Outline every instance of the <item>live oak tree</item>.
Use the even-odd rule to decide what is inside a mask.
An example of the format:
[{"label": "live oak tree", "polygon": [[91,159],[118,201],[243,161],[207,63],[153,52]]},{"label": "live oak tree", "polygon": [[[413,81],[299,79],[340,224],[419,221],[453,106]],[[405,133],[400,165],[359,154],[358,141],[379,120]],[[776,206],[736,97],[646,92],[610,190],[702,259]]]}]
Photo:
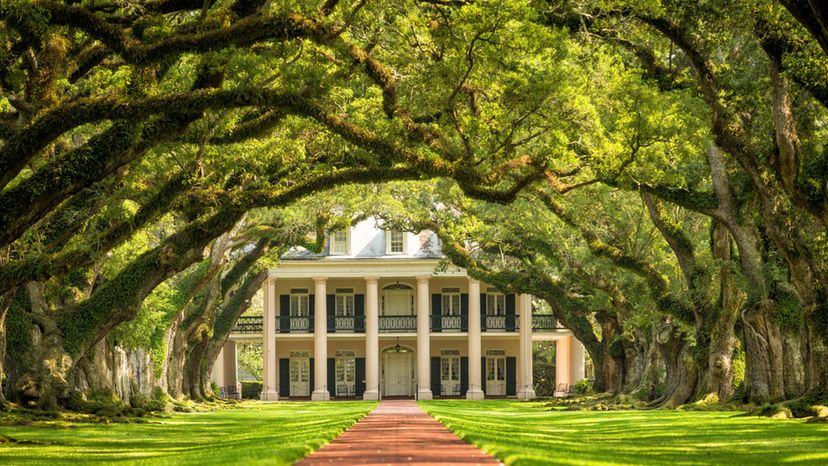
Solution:
[{"label": "live oak tree", "polygon": [[[747,363],[743,393],[750,401],[770,401],[823,392],[828,383],[828,341],[825,138],[827,60],[824,12],[812,2],[754,0],[700,5],[679,1],[577,2],[384,0],[375,2],[227,0],[71,1],[0,1],[0,247],[0,368],[13,400],[41,407],[67,404],[73,396],[112,390],[106,375],[115,346],[149,348],[161,392],[198,399],[212,396],[207,380],[212,360],[275,256],[292,245],[320,246],[321,227],[371,210],[412,228],[428,226],[441,234],[450,259],[500,287],[534,293],[582,340],[600,372],[597,386],[617,392],[634,392],[669,407],[714,393],[723,400],[733,395],[736,355],[744,353]],[[432,178],[453,179],[451,188],[408,187],[393,198],[372,185],[367,191],[338,191],[336,209],[321,195],[313,202],[293,203],[343,185]],[[656,364],[666,367],[666,391],[654,396]],[[397,202],[417,206],[418,215],[398,208]]]},{"label": "live oak tree", "polygon": [[[239,223],[251,209],[287,205],[302,197],[339,184],[441,176],[454,178],[472,196],[505,202],[541,174],[548,158],[530,127],[540,120],[540,109],[558,89],[552,84],[537,89],[522,76],[534,68],[533,58],[549,64],[554,50],[526,38],[520,22],[532,11],[522,4],[447,14],[442,6],[405,2],[369,6],[311,2],[286,5],[249,1],[207,3],[173,1],[120,3],[39,1],[2,4],[4,59],[1,79],[4,101],[0,218],[5,226],[0,241],[8,252],[1,271],[9,338],[17,344],[8,386],[15,400],[43,407],[63,403],[72,393],[81,367],[94,355],[94,348],[123,323],[133,320],[151,291],[202,259],[209,246]],[[118,267],[110,267],[103,280],[87,278],[83,291],[63,300],[67,279],[107,263],[109,252],[129,242],[136,231],[153,227],[172,214],[172,225],[166,234]],[[516,43],[513,61],[501,60],[499,45]],[[472,147],[470,138],[485,139],[486,144]]]}]

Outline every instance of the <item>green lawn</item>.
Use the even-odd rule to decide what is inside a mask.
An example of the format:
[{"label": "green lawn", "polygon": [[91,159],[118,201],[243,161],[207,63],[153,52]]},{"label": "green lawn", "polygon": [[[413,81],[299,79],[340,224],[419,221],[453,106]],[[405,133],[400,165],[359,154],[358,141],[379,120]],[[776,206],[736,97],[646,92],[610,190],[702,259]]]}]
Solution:
[{"label": "green lawn", "polygon": [[800,420],[776,420],[767,418],[745,417],[732,412],[630,411],[551,411],[539,403],[494,400],[481,402],[456,400],[419,402],[423,408],[460,436],[509,464],[566,464],[595,465],[658,464],[667,465],[714,464],[828,464],[828,424],[807,424]]},{"label": "green lawn", "polygon": [[245,402],[237,407],[208,412],[175,414],[161,418],[149,418],[146,423],[126,424],[100,424],[61,422],[41,423],[31,426],[14,426],[0,425],[0,437],[12,438],[14,442],[0,442],[0,464],[86,464],[93,463],[150,464],[290,464],[322,446],[375,407],[376,402],[359,402],[327,403],[292,402],[278,403]]}]

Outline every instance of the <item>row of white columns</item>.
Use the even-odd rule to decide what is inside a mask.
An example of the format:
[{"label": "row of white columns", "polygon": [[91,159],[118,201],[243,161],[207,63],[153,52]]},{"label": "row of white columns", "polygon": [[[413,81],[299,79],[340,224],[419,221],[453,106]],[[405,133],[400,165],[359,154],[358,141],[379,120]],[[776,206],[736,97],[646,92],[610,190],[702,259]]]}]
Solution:
[{"label": "row of white columns", "polygon": [[[379,400],[379,277],[365,277],[366,283],[365,316],[365,336],[366,388],[363,398],[367,400]],[[431,399],[433,395],[430,386],[430,304],[429,276],[417,276],[417,286],[416,331],[417,374],[416,387],[418,399]],[[314,359],[315,382],[311,396],[312,400],[326,401],[330,399],[330,392],[327,386],[327,277],[314,277],[315,308],[314,313],[314,354],[319,355]],[[262,400],[278,401],[275,337],[276,333],[276,296],[275,279],[268,279],[264,291],[263,357],[264,362]],[[468,283],[469,306],[468,321],[469,386],[466,395],[468,399],[483,399],[481,366],[479,362],[482,357],[481,344],[480,281],[469,278]],[[518,295],[520,319],[519,373],[522,383],[517,394],[519,398],[534,398],[535,394],[532,385],[532,345],[531,298],[528,294]]]}]

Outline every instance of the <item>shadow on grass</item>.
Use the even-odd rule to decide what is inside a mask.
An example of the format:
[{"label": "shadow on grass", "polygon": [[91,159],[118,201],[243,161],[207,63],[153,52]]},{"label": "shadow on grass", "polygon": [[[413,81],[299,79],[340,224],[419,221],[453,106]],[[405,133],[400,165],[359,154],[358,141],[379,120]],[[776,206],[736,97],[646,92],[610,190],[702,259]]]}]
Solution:
[{"label": "shadow on grass", "polygon": [[722,464],[815,464],[828,462],[828,425],[807,424],[800,420],[777,420],[739,416],[732,412],[686,412],[657,410],[637,411],[550,411],[538,403],[503,400],[476,402],[458,401],[421,401],[423,408],[463,438],[497,457],[508,464]]},{"label": "shadow on grass", "polygon": [[67,429],[39,426],[0,426],[0,435],[10,440],[0,444],[0,464],[79,464],[102,463],[139,464],[290,464],[322,446],[373,409],[376,402],[298,403],[258,403],[252,402],[230,409],[207,412],[176,414],[139,424],[103,424],[56,422]]}]

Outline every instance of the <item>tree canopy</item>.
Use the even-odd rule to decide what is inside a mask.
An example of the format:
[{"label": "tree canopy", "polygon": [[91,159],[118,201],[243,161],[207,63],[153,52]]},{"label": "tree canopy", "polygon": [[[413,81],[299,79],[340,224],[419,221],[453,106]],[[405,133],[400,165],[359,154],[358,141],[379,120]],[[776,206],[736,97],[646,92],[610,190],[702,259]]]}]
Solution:
[{"label": "tree canopy", "polygon": [[76,406],[91,395],[115,391],[107,355],[115,348],[133,350],[155,382],[136,390],[170,397],[210,398],[209,371],[235,320],[243,313],[281,253],[292,246],[321,249],[327,232],[373,214],[407,230],[431,229],[440,236],[447,259],[500,288],[534,294],[585,346],[596,368],[596,387],[615,393],[632,393],[657,405],[675,406],[710,395],[760,402],[823,394],[828,384],[828,158],[825,144],[828,97],[828,14],[808,0],[671,1],[387,0],[373,2],[236,0],[0,0],[0,287],[0,371],[7,387],[0,397],[35,407]]}]

